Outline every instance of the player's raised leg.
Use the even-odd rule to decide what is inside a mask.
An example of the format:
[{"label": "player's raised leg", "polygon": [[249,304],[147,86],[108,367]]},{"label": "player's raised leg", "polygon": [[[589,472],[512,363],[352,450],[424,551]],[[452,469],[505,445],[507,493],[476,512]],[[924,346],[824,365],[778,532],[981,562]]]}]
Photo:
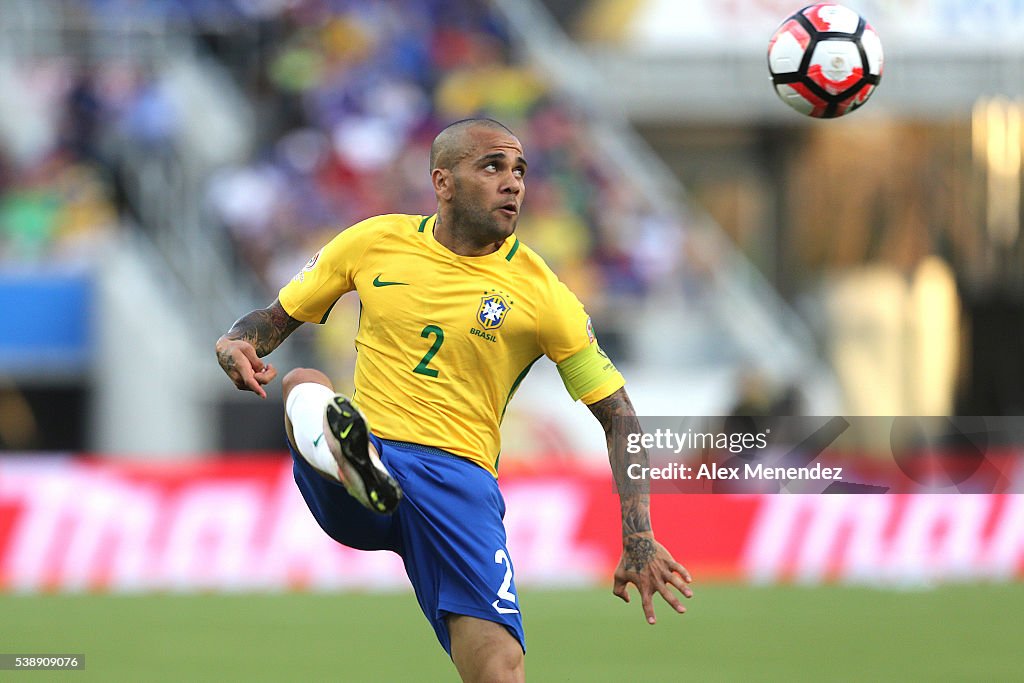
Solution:
[{"label": "player's raised leg", "polygon": [[324,439],[323,420],[327,404],[334,398],[335,394],[332,383],[326,375],[318,370],[309,368],[295,368],[282,379],[282,391],[285,408],[285,428],[292,447],[311,465],[326,476],[340,481],[339,468]]},{"label": "player's raised leg", "polygon": [[464,615],[451,614],[446,618],[451,640],[451,653],[452,659],[464,683],[522,683],[525,679],[524,656],[522,646],[516,637],[511,634],[505,626],[495,622]]},{"label": "player's raised leg", "polygon": [[400,487],[381,462],[377,451],[369,440],[369,428],[362,414],[347,397],[334,393],[332,383],[321,371],[308,368],[297,368],[286,375],[283,381],[286,429],[293,446],[317,470],[343,483],[350,494],[366,507],[378,513],[389,514],[395,510],[401,498]]},{"label": "player's raised leg", "polygon": [[395,511],[402,497],[401,487],[384,466],[376,450],[369,440],[369,427],[360,410],[344,395],[336,394],[327,404],[323,422],[325,441],[339,466],[343,481],[350,494],[371,510],[383,514],[389,514]]}]

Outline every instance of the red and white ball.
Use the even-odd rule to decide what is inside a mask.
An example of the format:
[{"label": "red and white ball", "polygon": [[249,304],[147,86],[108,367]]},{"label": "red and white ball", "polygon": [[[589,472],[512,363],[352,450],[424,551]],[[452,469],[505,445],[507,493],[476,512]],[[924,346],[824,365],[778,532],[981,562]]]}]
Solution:
[{"label": "red and white ball", "polygon": [[806,7],[787,18],[774,33],[769,43],[768,60],[772,82],[779,97],[799,113],[818,118],[832,118],[844,115],[862,106],[871,95],[880,81],[883,69],[883,53],[881,43],[875,30],[857,13],[841,5],[830,3],[821,3]]}]

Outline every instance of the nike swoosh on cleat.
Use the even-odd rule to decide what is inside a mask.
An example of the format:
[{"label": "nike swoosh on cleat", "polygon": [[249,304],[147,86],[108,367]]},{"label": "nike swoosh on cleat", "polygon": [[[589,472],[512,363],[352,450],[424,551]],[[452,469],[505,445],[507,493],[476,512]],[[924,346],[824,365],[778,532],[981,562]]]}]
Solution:
[{"label": "nike swoosh on cleat", "polygon": [[380,278],[382,274],[378,274],[374,279],[372,283],[374,287],[383,287],[397,285],[408,285],[408,283],[400,282],[385,281],[381,281]]},{"label": "nike swoosh on cleat", "polygon": [[519,609],[499,607],[497,599],[492,603],[492,607],[500,614],[510,614],[519,613]]},{"label": "nike swoosh on cleat", "polygon": [[344,429],[346,430],[339,432],[339,438],[342,439],[346,438],[353,426],[352,422]]}]

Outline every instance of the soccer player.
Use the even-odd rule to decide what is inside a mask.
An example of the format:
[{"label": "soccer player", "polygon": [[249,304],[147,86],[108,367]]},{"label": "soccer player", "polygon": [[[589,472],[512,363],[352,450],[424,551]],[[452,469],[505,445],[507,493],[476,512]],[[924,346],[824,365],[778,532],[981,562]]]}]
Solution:
[{"label": "soccer player", "polygon": [[675,591],[690,598],[690,575],[653,536],[646,489],[624,485],[626,468],[633,462],[646,463],[646,453],[629,455],[617,434],[640,430],[621,375],[600,349],[583,306],[546,264],[514,235],[525,191],[526,162],[520,141],[504,125],[489,119],[470,119],[451,124],[435,138],[430,152],[431,176],[439,207],[433,216],[377,215],[343,231],[312,257],[269,307],[246,314],[215,344],[219,363],[238,388],[266,397],[263,387],[276,377],[275,367],[261,360],[303,322],[324,323],[337,298],[355,289],[361,302],[353,399],[335,394],[329,379],[316,369],[298,368],[284,376],[285,423],[298,487],[318,523],[334,540],[357,549],[394,551],[401,556],[421,607],[464,681],[523,681],[525,640],[503,523],[504,503],[497,484],[501,420],[508,402],[534,362],[544,355],[554,361],[571,397],[584,400],[606,432],[611,467],[620,488],[623,552],[614,576],[613,593],[628,603],[627,583],[636,585],[648,623],[655,624],[653,596],[657,592],[679,613],[686,612]]}]

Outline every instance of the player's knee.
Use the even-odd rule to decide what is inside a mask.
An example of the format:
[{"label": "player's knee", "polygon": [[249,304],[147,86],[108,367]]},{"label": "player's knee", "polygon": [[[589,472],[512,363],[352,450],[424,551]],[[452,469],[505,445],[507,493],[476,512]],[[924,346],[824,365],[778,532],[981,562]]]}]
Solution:
[{"label": "player's knee", "polygon": [[521,683],[524,679],[524,656],[520,644],[513,639],[506,639],[495,647],[488,656],[479,673],[479,681],[507,683]]},{"label": "player's knee", "polygon": [[517,639],[503,627],[488,621],[475,634],[463,636],[458,648],[453,641],[453,655],[461,676],[466,683],[520,683],[525,680],[524,657],[522,647]]},{"label": "player's knee", "polygon": [[485,664],[478,672],[479,677],[475,680],[488,683],[521,683],[525,679],[523,665],[522,649],[517,645],[513,648],[509,648],[489,655]]},{"label": "player's knee", "polygon": [[510,648],[498,650],[493,650],[480,657],[471,667],[460,667],[460,673],[463,683],[521,683],[525,680],[524,667],[524,657],[521,649],[516,644],[514,648]]},{"label": "player's knee", "polygon": [[282,380],[282,397],[286,403],[288,396],[293,388],[304,383],[315,383],[323,385],[333,389],[333,386],[329,378],[322,372],[316,369],[299,367],[292,370],[287,373]]}]

